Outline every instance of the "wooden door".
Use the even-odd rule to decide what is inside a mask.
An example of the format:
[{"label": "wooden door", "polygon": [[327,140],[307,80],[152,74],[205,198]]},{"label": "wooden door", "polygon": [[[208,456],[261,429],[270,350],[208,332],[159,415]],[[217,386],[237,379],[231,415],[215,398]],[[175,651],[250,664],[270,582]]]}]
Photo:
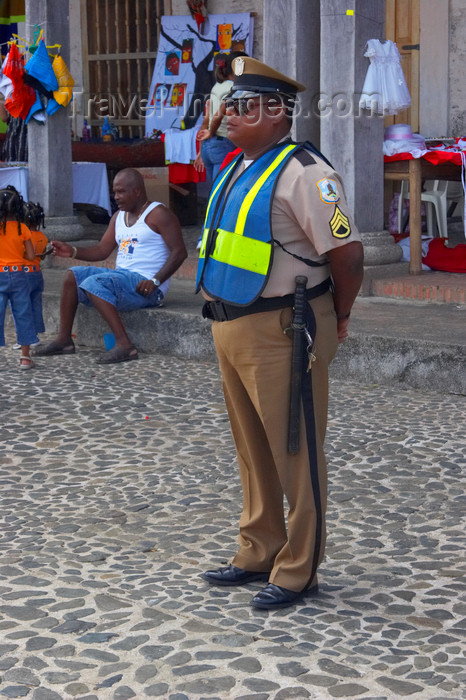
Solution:
[{"label": "wooden door", "polygon": [[396,123],[405,123],[410,124],[413,132],[419,132],[419,99],[420,31],[420,0],[386,0],[386,18],[385,37],[395,42],[400,53],[401,63],[411,98],[411,107],[385,119],[385,125]]},{"label": "wooden door", "polygon": [[162,0],[81,0],[81,12],[83,32],[83,78],[86,102],[89,106],[89,123],[93,132],[99,133],[105,115],[118,127],[121,138],[139,138],[144,136],[145,119],[141,105],[148,96],[157,50],[159,25],[163,6]]}]

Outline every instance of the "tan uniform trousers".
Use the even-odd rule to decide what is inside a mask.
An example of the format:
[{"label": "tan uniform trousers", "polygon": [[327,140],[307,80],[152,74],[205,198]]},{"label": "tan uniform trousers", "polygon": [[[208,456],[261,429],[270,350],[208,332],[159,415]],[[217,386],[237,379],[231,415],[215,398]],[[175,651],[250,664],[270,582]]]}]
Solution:
[{"label": "tan uniform trousers", "polygon": [[[318,489],[313,484],[304,415],[301,408],[300,449],[296,456],[287,452],[292,344],[291,337],[282,331],[290,325],[292,313],[290,308],[249,315],[227,322],[213,322],[212,329],[223,380],[224,392],[236,448],[243,493],[243,508],[240,520],[239,550],[233,560],[234,566],[253,571],[271,571],[270,582],[297,592],[316,583],[315,570],[323,559],[325,544],[325,515],[327,496],[327,474],[323,447],[327,421],[328,393],[328,366],[333,358],[338,345],[335,314],[332,296],[328,293],[310,301],[316,319],[315,350],[316,360],[312,367],[312,396],[314,407],[317,464],[314,468]],[[284,495],[288,504],[288,528],[285,520]],[[320,508],[316,506],[316,492],[319,496]]]}]

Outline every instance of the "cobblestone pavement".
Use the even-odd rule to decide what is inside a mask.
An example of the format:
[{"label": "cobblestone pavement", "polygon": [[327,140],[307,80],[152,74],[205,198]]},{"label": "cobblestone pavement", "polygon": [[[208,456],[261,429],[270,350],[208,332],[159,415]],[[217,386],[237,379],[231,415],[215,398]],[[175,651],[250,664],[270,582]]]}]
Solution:
[{"label": "cobblestone pavement", "polygon": [[460,480],[465,451],[464,398],[332,381],[328,443],[330,485],[328,554],[320,570],[321,593],[292,608],[271,613],[252,609],[248,604],[259,583],[232,590],[210,587],[198,576],[203,570],[226,563],[235,551],[241,491],[217,368],[213,364],[186,362],[153,355],[119,366],[96,366],[94,351],[81,350],[73,357],[39,358],[37,370],[19,372],[17,350],[0,349],[1,410],[0,529],[0,697],[36,700],[158,698],[174,700],[287,700],[292,698],[431,699],[464,698],[466,674],[464,635],[466,624],[464,538],[465,487]]}]

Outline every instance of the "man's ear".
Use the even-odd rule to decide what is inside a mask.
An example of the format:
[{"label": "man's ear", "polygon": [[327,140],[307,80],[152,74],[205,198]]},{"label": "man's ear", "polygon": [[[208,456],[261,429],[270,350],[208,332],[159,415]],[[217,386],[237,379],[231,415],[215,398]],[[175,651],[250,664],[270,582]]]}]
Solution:
[{"label": "man's ear", "polygon": [[275,106],[272,110],[268,110],[269,115],[271,119],[275,124],[287,118],[287,107],[283,104],[276,107]]},{"label": "man's ear", "polygon": [[271,100],[266,104],[266,108],[267,112],[270,116],[274,122],[280,121],[283,116],[287,114],[287,107],[284,100],[281,95],[277,95]]}]

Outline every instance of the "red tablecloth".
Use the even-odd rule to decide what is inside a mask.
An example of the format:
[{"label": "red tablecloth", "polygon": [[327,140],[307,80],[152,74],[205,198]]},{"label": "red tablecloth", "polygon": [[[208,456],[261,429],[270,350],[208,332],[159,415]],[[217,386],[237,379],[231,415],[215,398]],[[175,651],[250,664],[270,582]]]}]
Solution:
[{"label": "red tablecloth", "polygon": [[[461,166],[461,152],[437,151],[432,150],[423,155],[422,157],[433,164],[436,165],[448,162]],[[399,153],[392,156],[384,156],[384,162],[387,163],[395,161],[415,159],[409,152],[405,152],[403,153]]]}]

